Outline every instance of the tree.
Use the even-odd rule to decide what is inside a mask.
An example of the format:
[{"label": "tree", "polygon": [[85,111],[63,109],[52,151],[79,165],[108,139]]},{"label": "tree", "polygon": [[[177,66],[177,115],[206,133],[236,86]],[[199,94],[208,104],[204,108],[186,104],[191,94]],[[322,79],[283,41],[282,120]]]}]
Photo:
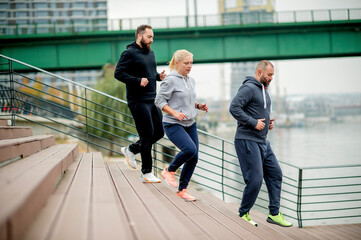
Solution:
[{"label": "tree", "polygon": [[[87,103],[88,113],[88,126],[89,124],[88,131],[94,135],[110,140],[110,149],[114,150],[113,142],[121,137],[126,138],[131,133],[135,132],[135,128],[124,123],[125,122],[134,125],[134,122],[127,104],[117,101],[103,95],[93,92],[92,92],[90,96],[92,103]],[[113,78],[115,66],[106,63],[103,67],[103,75],[94,88],[99,91],[124,100],[126,96],[125,84],[122,83]],[[110,155],[112,155],[112,151],[110,151]]]}]

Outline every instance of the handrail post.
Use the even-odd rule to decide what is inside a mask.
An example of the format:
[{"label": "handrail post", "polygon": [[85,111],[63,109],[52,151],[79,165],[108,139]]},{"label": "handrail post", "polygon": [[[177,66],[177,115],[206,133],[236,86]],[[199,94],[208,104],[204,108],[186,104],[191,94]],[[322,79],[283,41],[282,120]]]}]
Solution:
[{"label": "handrail post", "polygon": [[222,185],[222,197],[223,201],[225,201],[224,188],[224,140],[222,140],[222,181],[221,179]]},{"label": "handrail post", "polygon": [[13,75],[13,64],[12,60],[8,60],[9,62],[9,73],[10,81],[11,97],[10,102],[11,108],[11,125],[14,126],[15,126],[15,89]]},{"label": "handrail post", "polygon": [[197,0],[194,1],[194,6],[195,20],[195,27],[198,27],[198,18],[197,14],[198,16],[197,5]]},{"label": "handrail post", "polygon": [[302,217],[301,213],[302,209],[301,210],[302,202],[302,187],[303,171],[300,167],[298,177],[298,185],[297,202],[297,216],[298,224],[299,228],[302,228]]},{"label": "handrail post", "polygon": [[154,167],[154,173],[156,177],[157,175],[157,162],[156,153],[156,149],[157,143],[156,143],[154,144],[153,145],[153,157],[154,165],[153,163]]},{"label": "handrail post", "polygon": [[296,11],[293,11],[294,15],[294,22],[297,23],[297,16]]},{"label": "handrail post", "polygon": [[88,122],[88,113],[87,100],[88,102],[87,97],[87,90],[85,87],[85,103],[86,119],[86,136],[87,150],[88,154],[89,152],[89,137]]}]

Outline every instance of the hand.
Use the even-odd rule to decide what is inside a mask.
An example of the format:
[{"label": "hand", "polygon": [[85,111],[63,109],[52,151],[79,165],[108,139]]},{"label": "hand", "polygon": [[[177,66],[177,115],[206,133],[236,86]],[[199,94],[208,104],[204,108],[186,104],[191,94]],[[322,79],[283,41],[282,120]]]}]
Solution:
[{"label": "hand", "polygon": [[258,120],[257,124],[255,128],[258,130],[262,130],[265,126],[266,124],[263,122],[267,119],[263,118],[265,119],[258,119]]},{"label": "hand", "polygon": [[141,81],[140,86],[142,87],[146,87],[147,86],[149,82],[147,78],[142,78]]},{"label": "hand", "polygon": [[163,70],[160,74],[160,80],[163,80],[166,76],[168,74],[165,74],[165,70]]},{"label": "hand", "polygon": [[274,127],[274,120],[276,119],[271,119],[270,121],[269,130],[272,130]]},{"label": "hand", "polygon": [[208,110],[208,106],[205,104],[199,104],[199,109],[206,112],[207,114]]},{"label": "hand", "polygon": [[172,115],[180,121],[185,120],[183,119],[188,119],[188,118],[184,113],[178,112],[176,112]]}]

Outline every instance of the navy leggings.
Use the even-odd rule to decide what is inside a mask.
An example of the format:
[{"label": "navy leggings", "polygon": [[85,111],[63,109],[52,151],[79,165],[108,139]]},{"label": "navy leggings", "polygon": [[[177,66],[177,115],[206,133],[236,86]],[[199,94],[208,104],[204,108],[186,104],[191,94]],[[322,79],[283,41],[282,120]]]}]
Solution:
[{"label": "navy leggings", "polygon": [[276,157],[271,148],[269,141],[263,144],[252,141],[239,139],[235,139],[235,147],[240,165],[246,187],[245,187],[242,198],[241,205],[239,209],[240,216],[241,216],[250,211],[254,204],[261,188],[263,180],[264,179],[267,187],[269,198],[269,212],[274,215],[279,213],[282,178],[282,172]]},{"label": "navy leggings", "polygon": [[178,124],[163,123],[165,133],[175,146],[177,146],[180,150],[168,167],[169,172],[175,172],[183,163],[184,165],[180,177],[178,189],[181,191],[187,187],[191,178],[197,163],[198,159],[198,154],[199,144],[197,130],[197,124],[195,123],[189,127],[185,127]]}]

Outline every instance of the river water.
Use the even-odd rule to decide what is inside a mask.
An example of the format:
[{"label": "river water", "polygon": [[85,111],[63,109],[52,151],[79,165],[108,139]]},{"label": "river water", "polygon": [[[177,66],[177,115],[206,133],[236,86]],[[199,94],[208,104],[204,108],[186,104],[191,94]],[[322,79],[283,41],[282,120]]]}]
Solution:
[{"label": "river water", "polygon": [[[350,122],[348,123],[324,123],[315,125],[311,127],[289,128],[280,128],[276,126],[273,130],[269,131],[268,139],[274,152],[279,160],[285,162],[301,167],[313,167],[361,164],[361,122]],[[226,131],[217,132],[217,135],[233,142],[236,127],[232,130],[231,128]]]}]

